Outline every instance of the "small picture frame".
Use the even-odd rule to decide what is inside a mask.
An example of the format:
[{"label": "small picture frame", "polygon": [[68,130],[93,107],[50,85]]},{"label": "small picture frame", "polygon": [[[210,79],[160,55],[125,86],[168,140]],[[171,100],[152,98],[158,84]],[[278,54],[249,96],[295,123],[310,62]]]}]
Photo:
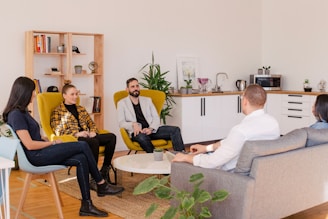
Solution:
[{"label": "small picture frame", "polygon": [[179,90],[181,86],[182,87],[185,87],[186,85],[185,79],[186,80],[192,79],[192,86],[193,88],[197,88],[197,80],[196,80],[198,72],[199,72],[199,62],[198,57],[177,57],[177,85]]}]

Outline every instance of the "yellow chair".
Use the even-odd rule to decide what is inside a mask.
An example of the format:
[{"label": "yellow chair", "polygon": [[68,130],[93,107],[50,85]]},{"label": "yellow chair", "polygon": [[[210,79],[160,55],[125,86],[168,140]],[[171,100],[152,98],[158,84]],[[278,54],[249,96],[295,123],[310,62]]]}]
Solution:
[{"label": "yellow chair", "polygon": [[[164,92],[157,90],[140,90],[140,96],[143,96],[150,97],[159,115],[164,105],[166,96]],[[139,151],[144,151],[138,142],[132,141],[128,133],[124,128],[120,128],[120,132],[123,140],[129,150],[128,155],[129,153],[130,155],[131,151],[135,151],[136,154]],[[152,144],[153,144],[155,148],[169,149],[173,147],[172,142],[171,140],[157,139],[159,140],[152,140]],[[120,91],[119,91],[114,94],[114,102],[116,107],[117,107],[117,103],[122,99],[128,96],[128,93],[124,90]]]},{"label": "yellow chair", "polygon": [[[71,135],[56,136],[52,128],[51,129],[50,120],[51,114],[54,109],[63,102],[63,98],[61,93],[57,92],[46,92],[42,93],[37,94],[37,102],[40,119],[41,126],[49,140],[52,141],[58,139],[62,140],[63,142],[78,141],[76,140],[78,139]],[[103,156],[105,151],[105,147],[100,145],[99,150],[99,156]],[[116,184],[117,180],[116,169],[115,171],[111,164],[111,168],[113,169],[114,173],[115,180],[114,184]],[[106,130],[99,130],[99,133],[110,133]],[[68,174],[70,174],[70,169],[69,167]]]}]

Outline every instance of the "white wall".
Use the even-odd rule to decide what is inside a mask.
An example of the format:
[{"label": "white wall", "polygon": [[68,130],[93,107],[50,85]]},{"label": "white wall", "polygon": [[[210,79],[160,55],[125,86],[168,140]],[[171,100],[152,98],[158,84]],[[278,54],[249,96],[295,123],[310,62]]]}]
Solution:
[{"label": "white wall", "polygon": [[302,90],[302,86],[304,79],[309,79],[314,90],[318,90],[317,85],[321,79],[328,81],[328,16],[327,12],[328,8],[328,1],[320,0],[265,0],[263,3],[263,15],[262,20],[263,24],[262,28],[263,32],[263,48],[262,52],[263,56],[263,65],[272,65],[272,71],[283,74],[285,78],[283,85],[284,89],[295,90]]},{"label": "white wall", "polygon": [[28,30],[45,30],[104,33],[105,37],[105,98],[103,104],[105,104],[105,128],[110,130],[117,134],[118,138],[117,150],[126,149],[121,139],[119,133],[112,96],[115,91],[125,88],[126,79],[133,76],[139,78],[138,70],[145,64],[151,61],[151,54],[153,50],[156,62],[160,63],[163,70],[169,70],[168,79],[176,86],[176,56],[195,56],[199,58],[200,70],[198,75],[209,77],[214,81],[215,73],[223,71],[229,73],[229,80],[225,82],[223,89],[229,90],[234,88],[234,80],[239,79],[248,79],[249,74],[256,72],[257,67],[261,65],[261,0],[235,0],[231,1],[223,0],[163,0],[122,0],[118,1],[110,0],[58,0],[50,6],[41,0],[32,0],[26,1],[14,0],[3,2],[0,16],[0,25],[2,29],[0,36],[0,57],[1,69],[0,73],[2,77],[0,89],[2,96],[0,100],[0,111],[3,109],[9,95],[11,84],[19,76],[24,75],[24,32]]}]

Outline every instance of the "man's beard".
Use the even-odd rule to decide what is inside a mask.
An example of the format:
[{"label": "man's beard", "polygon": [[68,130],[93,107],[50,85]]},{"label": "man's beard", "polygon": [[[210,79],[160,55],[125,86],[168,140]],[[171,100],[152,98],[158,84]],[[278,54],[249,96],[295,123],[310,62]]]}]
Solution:
[{"label": "man's beard", "polygon": [[129,92],[130,95],[134,97],[138,97],[140,95],[140,91],[136,90],[137,91]]}]

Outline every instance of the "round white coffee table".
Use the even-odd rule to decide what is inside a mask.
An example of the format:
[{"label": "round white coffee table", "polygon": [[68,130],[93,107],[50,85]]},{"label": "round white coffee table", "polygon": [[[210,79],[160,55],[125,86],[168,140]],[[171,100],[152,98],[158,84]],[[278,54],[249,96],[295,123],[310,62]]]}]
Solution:
[{"label": "round white coffee table", "polygon": [[163,160],[161,161],[156,161],[155,162],[153,153],[146,153],[142,154],[139,154],[127,155],[119,157],[114,159],[113,164],[116,169],[133,173],[152,174],[170,174],[171,170],[171,163],[167,157],[165,153],[164,152]]}]

